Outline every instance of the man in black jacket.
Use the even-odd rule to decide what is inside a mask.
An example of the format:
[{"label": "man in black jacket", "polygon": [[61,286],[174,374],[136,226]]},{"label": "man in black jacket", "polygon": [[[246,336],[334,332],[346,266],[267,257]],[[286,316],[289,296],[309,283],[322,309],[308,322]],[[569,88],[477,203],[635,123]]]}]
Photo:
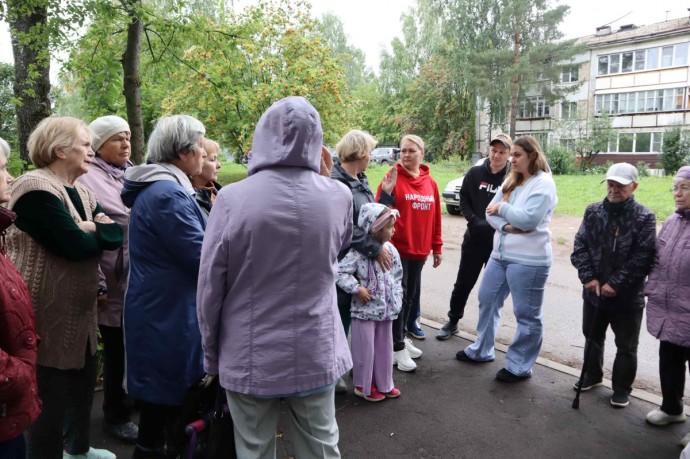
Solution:
[{"label": "man in black jacket", "polygon": [[587,208],[581,225],[576,235],[571,260],[583,285],[583,333],[587,341],[585,348],[587,354],[581,391],[585,391],[602,384],[603,375],[603,357],[606,332],[609,324],[614,334],[617,351],[612,370],[612,387],[614,392],[610,402],[614,407],[626,407],[629,403],[629,397],[636,374],[637,364],[637,349],[644,304],[643,290],[645,278],[650,271],[654,259],[656,246],[656,218],[654,213],[634,200],[633,194],[638,185],[638,170],[629,163],[619,163],[610,167],[606,174],[607,196],[603,201],[590,204]]},{"label": "man in black jacket", "polygon": [[485,212],[488,205],[501,185],[506,175],[512,139],[504,134],[499,134],[491,140],[488,160],[471,168],[464,177],[460,193],[460,205],[462,213],[467,220],[467,227],[461,248],[461,258],[457,277],[450,300],[449,320],[435,336],[440,340],[446,340],[457,332],[459,320],[463,317],[467,299],[478,278],[482,268],[487,262],[492,251],[494,230],[487,222]]}]

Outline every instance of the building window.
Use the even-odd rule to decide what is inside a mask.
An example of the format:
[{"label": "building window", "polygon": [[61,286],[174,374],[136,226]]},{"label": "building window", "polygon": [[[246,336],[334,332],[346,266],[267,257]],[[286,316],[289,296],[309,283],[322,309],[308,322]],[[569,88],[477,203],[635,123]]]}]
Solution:
[{"label": "building window", "polygon": [[614,115],[633,113],[637,113],[663,111],[676,111],[685,109],[684,100],[685,88],[673,88],[669,89],[663,89],[614,94],[600,94],[595,96],[595,114],[599,115],[604,112]]},{"label": "building window", "polygon": [[561,105],[561,112],[562,110],[561,117],[563,119],[577,119],[577,102],[563,102]]},{"label": "building window", "polygon": [[686,42],[673,45],[643,49],[598,56],[598,76],[614,74],[627,73],[638,71],[652,70],[660,68],[668,68],[676,66],[684,66],[688,65],[688,53],[690,44]]},{"label": "building window", "polygon": [[574,139],[565,139],[561,138],[560,141],[560,146],[571,152],[575,150],[575,146],[576,140]]},{"label": "building window", "polygon": [[549,107],[544,97],[537,96],[535,97],[528,97],[521,100],[518,109],[518,118],[544,118],[550,116],[550,112]]},{"label": "building window", "polygon": [[546,151],[548,148],[548,133],[546,132],[524,132],[517,135],[518,138],[525,135],[530,135],[536,138],[542,148],[542,151]]},{"label": "building window", "polygon": [[569,83],[578,81],[579,75],[579,70],[577,66],[568,66],[563,68],[561,75],[561,83]]},{"label": "building window", "polygon": [[663,132],[639,132],[635,133],[619,133],[616,140],[615,138],[609,145],[609,152],[628,153],[656,153],[660,152],[662,143],[663,136]]}]

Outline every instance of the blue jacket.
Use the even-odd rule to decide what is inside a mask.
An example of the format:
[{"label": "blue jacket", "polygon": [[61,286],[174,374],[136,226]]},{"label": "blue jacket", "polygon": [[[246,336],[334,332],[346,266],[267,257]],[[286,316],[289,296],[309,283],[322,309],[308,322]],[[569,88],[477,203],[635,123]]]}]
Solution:
[{"label": "blue jacket", "polygon": [[152,164],[133,167],[127,170],[121,195],[125,205],[131,208],[129,232],[130,256],[130,271],[129,284],[125,299],[124,324],[127,364],[127,391],[133,398],[164,405],[181,405],[187,390],[204,376],[200,333],[196,313],[196,294],[201,251],[206,219],[195,200],[190,182],[181,170],[169,164]]}]

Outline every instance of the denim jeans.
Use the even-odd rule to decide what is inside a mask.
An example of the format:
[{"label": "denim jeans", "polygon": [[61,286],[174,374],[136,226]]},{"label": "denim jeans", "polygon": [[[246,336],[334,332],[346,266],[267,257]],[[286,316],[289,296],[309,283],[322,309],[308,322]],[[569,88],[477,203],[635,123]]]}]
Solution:
[{"label": "denim jeans", "polygon": [[517,327],[514,339],[507,352],[505,367],[509,372],[519,376],[531,375],[532,368],[539,354],[543,337],[543,318],[542,307],[545,283],[549,272],[549,266],[531,266],[490,258],[479,289],[479,316],[477,328],[478,339],[464,351],[472,359],[480,361],[492,361],[495,357],[495,336],[499,325],[501,309],[508,294],[512,295]]}]

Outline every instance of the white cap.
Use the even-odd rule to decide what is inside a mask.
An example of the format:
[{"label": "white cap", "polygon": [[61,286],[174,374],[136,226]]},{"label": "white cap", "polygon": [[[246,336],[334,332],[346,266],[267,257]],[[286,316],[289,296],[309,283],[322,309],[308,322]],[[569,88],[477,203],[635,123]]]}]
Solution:
[{"label": "white cap", "polygon": [[635,166],[628,163],[618,163],[611,166],[606,173],[606,178],[602,182],[609,180],[614,181],[622,185],[628,185],[631,183],[636,183],[638,179],[638,171]]},{"label": "white cap", "polygon": [[94,152],[97,152],[100,147],[112,136],[121,132],[131,132],[127,121],[120,117],[112,115],[96,118],[89,126],[93,134],[93,142],[92,147]]}]

